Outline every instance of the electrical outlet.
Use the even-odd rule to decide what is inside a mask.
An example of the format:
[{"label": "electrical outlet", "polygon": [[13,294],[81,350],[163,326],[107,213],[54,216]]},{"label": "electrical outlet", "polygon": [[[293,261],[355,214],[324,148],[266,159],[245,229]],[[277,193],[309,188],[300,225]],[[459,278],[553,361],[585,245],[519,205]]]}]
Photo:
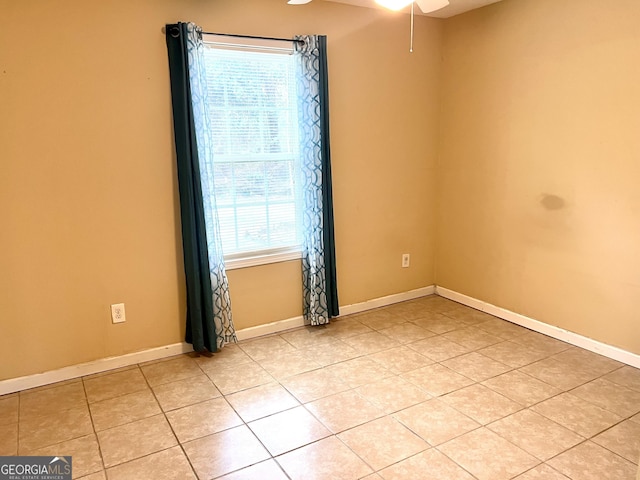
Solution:
[{"label": "electrical outlet", "polygon": [[410,265],[410,254],[403,254],[402,257],[402,268],[408,268]]},{"label": "electrical outlet", "polygon": [[117,323],[123,323],[126,321],[125,312],[125,306],[123,302],[118,304],[111,304],[111,311],[112,323],[116,324]]}]

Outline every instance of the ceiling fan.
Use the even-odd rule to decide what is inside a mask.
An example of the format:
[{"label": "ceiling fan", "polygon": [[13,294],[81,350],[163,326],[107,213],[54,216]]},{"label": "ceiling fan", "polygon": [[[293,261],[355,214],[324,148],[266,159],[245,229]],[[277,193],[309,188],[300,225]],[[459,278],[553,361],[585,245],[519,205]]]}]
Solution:
[{"label": "ceiling fan", "polygon": [[[420,9],[423,13],[429,13],[449,5],[449,0],[375,0],[376,3],[388,9],[396,11],[400,10],[410,5],[417,4]],[[309,3],[313,0],[289,0],[287,4],[300,5]]]},{"label": "ceiling fan", "polygon": [[[413,53],[414,21],[414,7],[416,3],[424,15],[425,14],[441,9],[449,5],[449,0],[375,0],[376,3],[385,8],[396,11],[400,10],[410,5],[411,5],[411,12],[410,47],[409,51]],[[287,4],[300,5],[309,3],[313,0],[288,0]]]}]

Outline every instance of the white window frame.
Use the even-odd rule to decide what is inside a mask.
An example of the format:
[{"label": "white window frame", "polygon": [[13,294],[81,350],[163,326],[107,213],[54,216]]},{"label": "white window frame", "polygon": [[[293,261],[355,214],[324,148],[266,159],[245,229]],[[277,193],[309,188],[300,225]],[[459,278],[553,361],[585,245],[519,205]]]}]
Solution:
[{"label": "white window frame", "polygon": [[[292,245],[287,247],[267,249],[223,255],[226,269],[231,270],[284,262],[302,259],[302,245]],[[203,34],[203,43],[213,45],[217,48],[266,52],[281,54],[285,53],[293,54],[293,42],[286,40],[282,40],[250,38],[240,38],[211,34]]]}]

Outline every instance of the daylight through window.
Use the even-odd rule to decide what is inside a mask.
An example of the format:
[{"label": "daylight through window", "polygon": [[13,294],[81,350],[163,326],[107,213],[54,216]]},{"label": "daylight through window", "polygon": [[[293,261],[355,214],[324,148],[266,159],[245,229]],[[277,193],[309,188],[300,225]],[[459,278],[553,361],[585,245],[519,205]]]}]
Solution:
[{"label": "daylight through window", "polygon": [[299,206],[298,177],[299,173],[298,114],[294,56],[288,53],[277,53],[238,49],[228,49],[209,46],[205,51],[209,99],[209,112],[212,125],[215,194],[225,260],[300,250]]}]

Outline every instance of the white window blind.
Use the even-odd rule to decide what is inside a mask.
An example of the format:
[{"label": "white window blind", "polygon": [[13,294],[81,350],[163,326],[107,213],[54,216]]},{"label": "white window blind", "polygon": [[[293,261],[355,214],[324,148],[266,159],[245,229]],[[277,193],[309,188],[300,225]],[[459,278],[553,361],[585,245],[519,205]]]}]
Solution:
[{"label": "white window blind", "polygon": [[207,68],[210,114],[213,130],[215,194],[224,254],[227,259],[264,256],[273,253],[300,249],[298,175],[299,175],[298,119],[294,57],[286,52],[262,52],[235,48],[231,49],[208,46],[205,55]]}]

